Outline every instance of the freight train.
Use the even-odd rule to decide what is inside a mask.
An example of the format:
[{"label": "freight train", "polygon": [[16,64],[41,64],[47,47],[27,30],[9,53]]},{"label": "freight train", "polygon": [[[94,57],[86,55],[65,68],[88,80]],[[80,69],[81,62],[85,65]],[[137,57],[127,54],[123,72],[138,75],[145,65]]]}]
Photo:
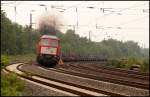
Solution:
[{"label": "freight train", "polygon": [[36,47],[37,59],[36,59],[39,64],[50,67],[54,67],[60,60],[61,53],[60,40],[58,37],[50,35],[42,35],[39,40]]}]

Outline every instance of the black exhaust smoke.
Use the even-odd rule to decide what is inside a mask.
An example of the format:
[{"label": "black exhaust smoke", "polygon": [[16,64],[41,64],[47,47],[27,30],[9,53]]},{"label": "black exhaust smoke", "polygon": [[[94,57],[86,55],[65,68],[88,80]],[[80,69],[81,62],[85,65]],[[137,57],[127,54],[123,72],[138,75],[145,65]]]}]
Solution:
[{"label": "black exhaust smoke", "polygon": [[55,34],[60,33],[60,22],[59,18],[55,15],[52,15],[47,13],[45,14],[44,14],[40,17],[39,22],[38,28],[40,32],[42,35],[44,34],[57,35]]}]

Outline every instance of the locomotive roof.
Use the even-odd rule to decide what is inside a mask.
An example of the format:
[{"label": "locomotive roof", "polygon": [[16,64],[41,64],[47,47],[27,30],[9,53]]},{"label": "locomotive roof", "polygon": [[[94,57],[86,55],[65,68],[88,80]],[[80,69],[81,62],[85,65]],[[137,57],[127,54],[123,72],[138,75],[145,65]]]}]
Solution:
[{"label": "locomotive roof", "polygon": [[40,37],[43,38],[47,38],[58,39],[56,36],[48,35],[44,35]]}]

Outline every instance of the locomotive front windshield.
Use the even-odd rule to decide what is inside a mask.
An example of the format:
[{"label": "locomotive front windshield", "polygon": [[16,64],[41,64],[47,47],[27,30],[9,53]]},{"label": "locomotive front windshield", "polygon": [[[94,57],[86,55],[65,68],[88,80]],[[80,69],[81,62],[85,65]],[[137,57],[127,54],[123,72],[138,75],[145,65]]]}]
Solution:
[{"label": "locomotive front windshield", "polygon": [[[41,40],[40,44],[46,46],[58,47],[58,40],[50,39],[41,39]],[[50,45],[49,43],[50,40]]]},{"label": "locomotive front windshield", "polygon": [[48,43],[49,39],[41,39],[41,40],[40,44],[43,45],[49,45],[49,41]]},{"label": "locomotive front windshield", "polygon": [[50,40],[50,45],[54,47],[57,47],[58,45],[58,40]]}]

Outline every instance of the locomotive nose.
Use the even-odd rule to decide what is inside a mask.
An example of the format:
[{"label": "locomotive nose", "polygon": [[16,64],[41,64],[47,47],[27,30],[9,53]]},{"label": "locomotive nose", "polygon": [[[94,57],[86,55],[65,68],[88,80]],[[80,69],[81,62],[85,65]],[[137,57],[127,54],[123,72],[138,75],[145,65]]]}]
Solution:
[{"label": "locomotive nose", "polygon": [[[45,35],[41,36],[41,37],[39,41],[37,50],[39,52],[37,53],[38,55],[37,61],[43,65],[51,66],[52,67],[59,63],[60,57],[60,49],[59,49],[60,47],[59,40],[56,36],[48,35]],[[64,62],[60,62],[61,64]]]}]

